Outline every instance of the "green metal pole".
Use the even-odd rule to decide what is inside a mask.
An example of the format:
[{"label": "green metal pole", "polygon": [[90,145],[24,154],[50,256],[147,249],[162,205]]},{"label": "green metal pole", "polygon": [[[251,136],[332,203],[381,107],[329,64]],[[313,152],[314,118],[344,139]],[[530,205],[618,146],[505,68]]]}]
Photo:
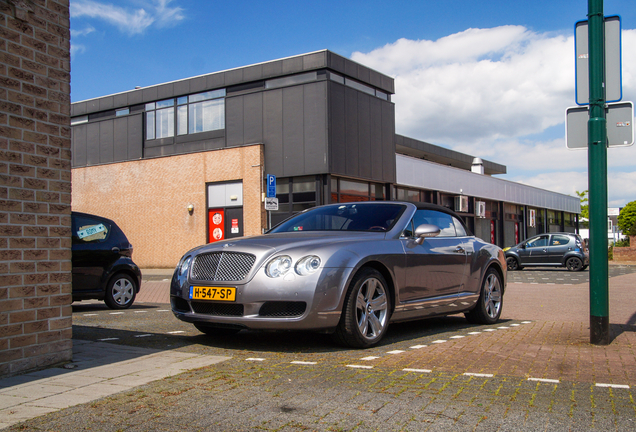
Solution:
[{"label": "green metal pole", "polygon": [[590,344],[605,345],[610,344],[609,325],[608,267],[607,210],[607,127],[605,113],[604,66],[604,27],[603,0],[588,0],[589,72],[589,105],[590,111],[588,126],[588,172],[590,243]]}]

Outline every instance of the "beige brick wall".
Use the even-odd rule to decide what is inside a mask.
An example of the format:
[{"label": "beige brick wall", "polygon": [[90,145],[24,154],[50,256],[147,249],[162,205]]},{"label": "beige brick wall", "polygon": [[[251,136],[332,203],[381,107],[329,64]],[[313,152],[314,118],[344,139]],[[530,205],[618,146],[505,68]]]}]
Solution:
[{"label": "beige brick wall", "polygon": [[[133,246],[133,261],[142,268],[174,268],[186,250],[206,243],[207,238],[206,183],[224,181],[243,180],[244,234],[249,235],[260,234],[265,221],[265,214],[261,200],[263,153],[262,144],[242,147],[81,168],[72,169],[73,189],[73,210],[100,215],[114,220],[123,230]],[[187,209],[188,204],[193,204],[195,209],[191,216]]]},{"label": "beige brick wall", "polygon": [[68,361],[72,359],[70,205],[71,201],[70,106],[70,61],[69,0],[35,0],[28,2],[0,0],[0,342],[0,376],[12,374]]}]

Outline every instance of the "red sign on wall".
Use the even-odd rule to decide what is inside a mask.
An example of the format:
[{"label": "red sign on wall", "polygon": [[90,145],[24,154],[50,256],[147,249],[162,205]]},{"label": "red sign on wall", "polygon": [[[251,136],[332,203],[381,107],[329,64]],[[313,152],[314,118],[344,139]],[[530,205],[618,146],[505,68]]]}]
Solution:
[{"label": "red sign on wall", "polygon": [[491,220],[491,243],[494,244],[496,243],[495,226],[495,221],[493,220]]},{"label": "red sign on wall", "polygon": [[209,209],[208,213],[209,223],[209,243],[214,242],[225,239],[224,226],[224,209]]},{"label": "red sign on wall", "polygon": [[519,242],[519,223],[515,223],[515,244],[518,244]]}]

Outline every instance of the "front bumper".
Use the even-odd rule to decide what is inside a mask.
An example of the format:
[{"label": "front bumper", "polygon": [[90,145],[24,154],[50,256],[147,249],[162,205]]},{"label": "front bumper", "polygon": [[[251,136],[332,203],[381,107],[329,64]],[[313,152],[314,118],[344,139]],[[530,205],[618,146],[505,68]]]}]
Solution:
[{"label": "front bumper", "polygon": [[[260,271],[246,283],[240,284],[194,281],[189,280],[184,276],[180,277],[175,271],[170,290],[172,311],[177,318],[186,322],[240,328],[264,330],[311,330],[328,331],[336,328],[340,319],[344,293],[352,268],[323,268],[309,276],[300,276],[290,273],[280,278],[270,278]],[[189,295],[191,286],[236,287],[236,298],[235,302],[219,301],[190,300]]]}]

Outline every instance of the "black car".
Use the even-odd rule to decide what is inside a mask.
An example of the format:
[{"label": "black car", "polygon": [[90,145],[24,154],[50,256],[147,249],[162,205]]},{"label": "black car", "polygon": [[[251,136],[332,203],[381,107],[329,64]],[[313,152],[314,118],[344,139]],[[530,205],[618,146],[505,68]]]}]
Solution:
[{"label": "black car", "polygon": [[126,309],[132,305],[139,290],[142,278],[140,269],[132,260],[133,247],[121,229],[112,220],[102,217],[84,213],[72,212],[72,291],[73,301],[92,299],[104,300],[107,306],[113,309]]},{"label": "black car", "polygon": [[514,246],[510,247],[504,249],[508,270],[520,270],[526,266],[564,266],[570,271],[581,271],[586,269],[589,264],[589,253],[582,239],[578,234],[572,233],[556,232],[558,233],[548,233],[535,236]]}]

